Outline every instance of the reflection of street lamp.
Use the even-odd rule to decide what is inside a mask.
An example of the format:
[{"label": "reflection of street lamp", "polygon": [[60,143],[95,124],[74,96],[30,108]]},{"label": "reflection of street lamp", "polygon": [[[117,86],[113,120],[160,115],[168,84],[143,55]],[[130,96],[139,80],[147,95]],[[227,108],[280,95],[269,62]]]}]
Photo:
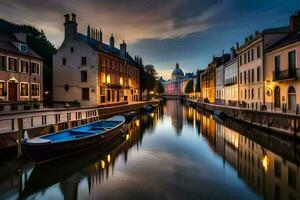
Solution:
[{"label": "reflection of street lamp", "polygon": [[268,156],[267,155],[263,155],[265,156],[262,158],[262,165],[265,173],[267,173],[269,166],[270,160]]}]

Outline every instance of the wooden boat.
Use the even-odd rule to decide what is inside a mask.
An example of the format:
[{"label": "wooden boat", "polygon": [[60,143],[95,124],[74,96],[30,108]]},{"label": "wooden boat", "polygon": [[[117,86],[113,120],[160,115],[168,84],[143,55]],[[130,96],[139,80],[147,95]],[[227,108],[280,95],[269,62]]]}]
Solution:
[{"label": "wooden boat", "polygon": [[120,133],[125,125],[125,116],[116,116],[109,119],[102,120],[84,125],[70,129],[42,136],[32,139],[22,139],[22,148],[31,159],[37,163],[41,163],[55,159],[78,152],[97,145],[104,143]]}]

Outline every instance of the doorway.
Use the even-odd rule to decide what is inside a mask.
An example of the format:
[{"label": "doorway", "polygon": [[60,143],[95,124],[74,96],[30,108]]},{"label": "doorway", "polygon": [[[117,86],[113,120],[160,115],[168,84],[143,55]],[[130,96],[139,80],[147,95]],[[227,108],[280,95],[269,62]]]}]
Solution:
[{"label": "doorway", "polygon": [[294,87],[290,87],[288,91],[288,107],[289,111],[296,111],[296,92]]},{"label": "doorway", "polygon": [[17,90],[18,86],[17,88],[17,83],[9,82],[8,87],[9,93],[8,97],[9,95],[9,100],[12,101],[17,101]]},{"label": "doorway", "polygon": [[275,87],[274,96],[274,106],[278,108],[282,107],[280,105],[280,87],[278,86]]}]

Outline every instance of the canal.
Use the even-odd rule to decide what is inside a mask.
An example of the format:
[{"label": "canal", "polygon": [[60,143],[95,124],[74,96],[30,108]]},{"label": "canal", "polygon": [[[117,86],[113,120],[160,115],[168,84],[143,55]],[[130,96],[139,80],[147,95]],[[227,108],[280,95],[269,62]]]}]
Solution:
[{"label": "canal", "polygon": [[155,111],[141,116],[128,124],[126,134],[116,138],[106,145],[101,147],[97,147],[64,159],[41,166],[36,167],[27,159],[23,159],[20,163],[15,161],[14,157],[1,158],[0,165],[0,199],[141,199],[290,199],[300,199],[300,171],[299,167],[300,157],[300,147],[295,141],[277,137],[272,134],[256,130],[249,126],[236,121],[227,120],[223,121],[203,111],[196,110],[186,106],[177,101],[167,101]]}]

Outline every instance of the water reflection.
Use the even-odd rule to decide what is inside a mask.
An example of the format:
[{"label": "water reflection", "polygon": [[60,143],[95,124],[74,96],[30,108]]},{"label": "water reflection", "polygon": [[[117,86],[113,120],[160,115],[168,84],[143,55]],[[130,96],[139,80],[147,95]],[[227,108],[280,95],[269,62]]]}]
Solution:
[{"label": "water reflection", "polygon": [[41,166],[35,167],[30,161],[26,160],[19,164],[15,162],[15,158],[7,158],[0,161],[0,199],[88,199],[110,198],[121,199],[181,199],[185,198],[192,199],[224,199],[300,199],[299,146],[293,141],[282,139],[252,128],[244,124],[229,120],[223,121],[215,118],[205,111],[200,111],[184,106],[177,101],[168,101],[155,112],[144,115],[128,124],[128,130],[125,135],[121,135],[105,146],[97,147],[73,156]]}]

